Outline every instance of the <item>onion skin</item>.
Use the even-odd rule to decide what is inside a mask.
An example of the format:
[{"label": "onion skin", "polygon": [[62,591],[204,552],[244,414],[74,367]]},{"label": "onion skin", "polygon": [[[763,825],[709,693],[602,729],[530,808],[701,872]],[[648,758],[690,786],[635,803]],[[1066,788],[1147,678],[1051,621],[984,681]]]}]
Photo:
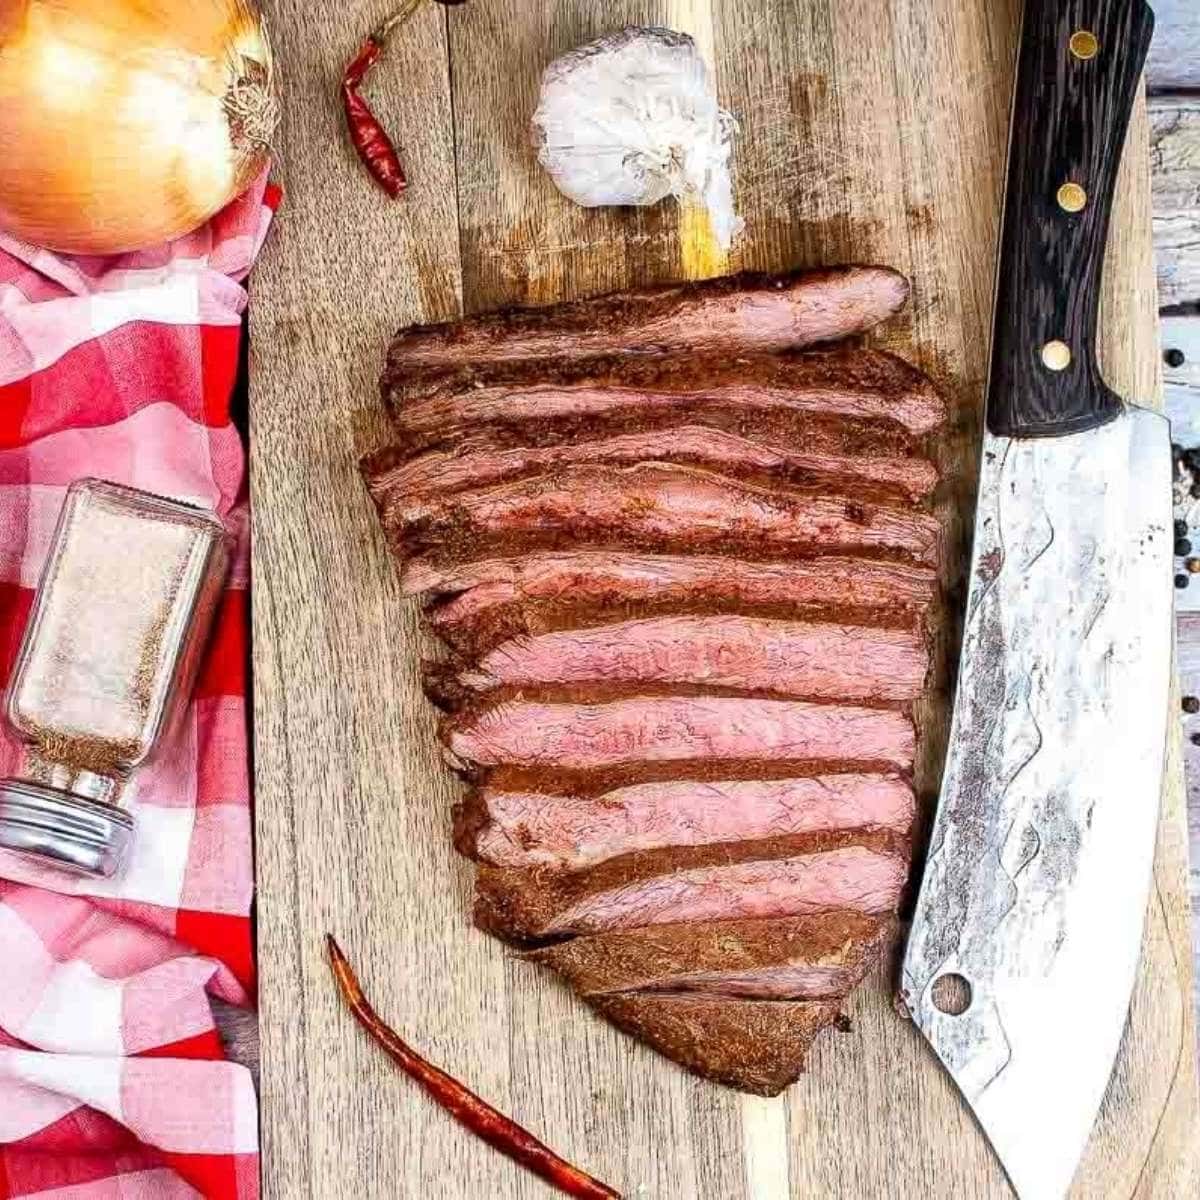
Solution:
[{"label": "onion skin", "polygon": [[260,18],[248,0],[0,0],[0,227],[20,239],[58,251],[94,255],[133,251],[174,239],[199,227],[253,182],[269,161],[268,142],[277,119],[271,52]]}]

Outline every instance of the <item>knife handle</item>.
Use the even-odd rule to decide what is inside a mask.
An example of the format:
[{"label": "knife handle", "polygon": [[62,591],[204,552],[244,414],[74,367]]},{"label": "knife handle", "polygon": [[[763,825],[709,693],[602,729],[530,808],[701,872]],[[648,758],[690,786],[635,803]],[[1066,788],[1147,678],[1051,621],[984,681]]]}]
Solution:
[{"label": "knife handle", "polygon": [[1154,29],[1154,13],[1143,0],[1026,0],[1013,111],[1007,192],[1000,252],[987,415],[988,429],[997,436],[1052,436],[1082,431],[1104,424],[1122,412],[1123,402],[1104,382],[1097,358],[1097,332],[1102,273],[1115,187],[1127,131]]}]

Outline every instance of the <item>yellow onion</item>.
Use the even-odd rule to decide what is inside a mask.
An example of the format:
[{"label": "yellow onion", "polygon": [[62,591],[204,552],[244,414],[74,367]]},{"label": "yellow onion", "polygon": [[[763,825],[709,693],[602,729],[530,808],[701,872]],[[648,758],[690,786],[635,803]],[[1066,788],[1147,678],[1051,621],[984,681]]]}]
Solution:
[{"label": "yellow onion", "polygon": [[24,240],[60,251],[100,254],[139,249],[191,232],[246,188],[264,166],[277,117],[271,53],[261,18],[249,0],[0,0],[0,227]]}]

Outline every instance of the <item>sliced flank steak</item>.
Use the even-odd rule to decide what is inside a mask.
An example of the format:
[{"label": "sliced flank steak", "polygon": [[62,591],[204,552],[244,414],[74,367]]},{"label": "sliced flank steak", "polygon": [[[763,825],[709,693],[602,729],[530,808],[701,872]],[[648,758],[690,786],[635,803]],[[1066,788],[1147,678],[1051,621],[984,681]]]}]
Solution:
[{"label": "sliced flank steak", "polygon": [[704,685],[786,697],[847,700],[905,701],[915,698],[923,688],[929,662],[924,636],[915,628],[893,629],[768,619],[737,615],[664,617],[557,631],[503,642],[474,662],[449,664],[449,681],[463,694],[485,695],[498,688],[593,682]]},{"label": "sliced flank steak", "polygon": [[439,665],[436,673],[442,681],[452,677],[456,661],[478,662],[504,644],[559,633],[585,633],[598,627],[645,622],[663,622],[683,618],[696,621],[713,618],[893,631],[912,637],[926,634],[925,613],[901,604],[884,607],[827,605],[796,600],[751,604],[725,594],[709,600],[698,594],[674,600],[669,594],[630,602],[617,597],[598,602],[588,602],[583,594],[550,600],[501,599],[506,585],[484,588],[478,604],[453,601],[431,604],[424,612],[424,624],[454,652],[453,661]]},{"label": "sliced flank steak", "polygon": [[849,265],[774,276],[746,274],[612,294],[537,308],[511,309],[468,317],[449,324],[412,326],[397,333],[389,349],[387,382],[394,375],[411,378],[420,368],[431,371],[460,369],[464,363],[568,359],[607,354],[645,354],[677,351],[727,353],[782,350],[857,335],[898,313],[908,300],[909,284],[901,274],[885,267]]},{"label": "sliced flank steak", "polygon": [[889,936],[894,924],[889,918],[845,910],[811,916],[650,926],[580,937],[527,953],[526,958],[559,972],[580,995],[591,996],[636,991],[696,992],[716,996],[771,1000],[841,1000],[853,990],[876,962],[881,945]]},{"label": "sliced flank steak", "polygon": [[946,418],[946,404],[929,379],[901,359],[884,351],[840,349],[802,354],[589,360],[571,364],[509,364],[444,378],[441,385],[415,397],[412,372],[398,369],[390,386],[393,419],[401,443],[409,453],[472,435],[484,426],[553,423],[548,427],[568,437],[596,421],[666,412],[681,417],[693,411],[732,410],[771,415],[835,418],[867,423],[881,432],[919,437],[932,431]]},{"label": "sliced flank steak", "polygon": [[469,784],[453,815],[456,848],[476,862],[475,923],[557,974],[599,1013],[695,1073],[756,1094],[774,1095],[796,1079],[818,1034],[846,1025],[843,1007],[893,936],[908,877],[917,811],[913,774],[943,544],[933,438],[948,408],[927,376],[889,353],[827,342],[866,331],[904,306],[909,284],[890,269],[852,266],[775,278],[745,275],[409,328],[396,335],[381,386],[395,425],[392,444],[362,461],[363,479],[402,565],[404,593],[425,595],[424,622],[445,644],[423,669],[427,694],[444,709],[439,734],[447,761]]},{"label": "sliced flank steak", "polygon": [[369,459],[364,468],[371,493],[384,509],[394,498],[445,495],[579,464],[633,466],[648,460],[698,466],[766,487],[774,480],[794,488],[811,490],[838,485],[857,487],[873,498],[919,500],[930,494],[938,479],[934,464],[917,457],[843,453],[816,447],[793,449],[692,421],[665,428],[627,432],[586,440],[542,446],[508,446],[501,440],[478,435],[449,450],[430,450],[397,464],[386,452]]},{"label": "sliced flank steak", "polygon": [[639,762],[758,759],[876,762],[906,768],[914,759],[915,737],[912,719],[901,711],[750,697],[634,696],[623,699],[591,704],[512,701],[452,715],[443,724],[443,740],[455,761],[482,766],[506,764],[588,770]]},{"label": "sliced flank steak", "polygon": [[778,1095],[804,1073],[806,1059],[819,1034],[842,1023],[842,1003],[835,1001],[762,1001],[664,993],[627,993],[587,997],[590,1004],[605,1018],[698,1075],[750,1093],[769,1097]]},{"label": "sliced flank steak", "polygon": [[639,550],[747,551],[746,557],[769,558],[786,551],[831,553],[862,552],[892,555],[928,564],[936,561],[941,526],[932,514],[838,496],[819,496],[746,484],[700,468],[646,462],[631,468],[567,467],[539,477],[517,480],[449,496],[420,498],[395,497],[382,512],[383,526],[407,552],[437,546],[463,559],[475,556],[478,547],[495,538],[526,538],[549,549],[571,548],[593,540]]},{"label": "sliced flank steak", "polygon": [[426,591],[443,598],[430,606],[426,616],[433,631],[462,653],[480,655],[508,638],[611,623],[641,616],[678,613],[743,613],[785,619],[818,614],[823,618],[912,628],[935,596],[936,576],[930,567],[874,560],[828,557],[757,562],[717,556],[657,555],[598,550],[592,551],[536,552],[509,558],[486,557],[465,563],[440,565],[431,555],[412,560],[402,579],[407,591]]},{"label": "sliced flank steak", "polygon": [[482,866],[477,874],[475,920],[479,927],[520,944],[554,940],[567,936],[661,924],[796,916],[843,908],[875,915],[895,911],[907,876],[907,842],[886,831],[822,832],[818,833],[717,845],[640,851],[576,872]]},{"label": "sliced flank steak", "polygon": [[462,598],[483,588],[507,588],[488,592],[488,603],[513,599],[558,599],[578,595],[586,602],[653,599],[727,599],[753,607],[803,603],[833,606],[922,608],[930,603],[937,591],[936,572],[928,566],[829,555],[803,560],[790,559],[759,561],[716,555],[657,555],[615,550],[566,550],[483,558],[462,562],[439,562],[431,557],[410,559],[401,578],[407,594],[431,593],[436,596]]},{"label": "sliced flank steak", "polygon": [[502,790],[491,786],[474,789],[456,812],[456,843],[461,852],[490,865],[578,870],[638,850],[755,840],[832,830],[889,829],[905,836],[915,819],[915,799],[910,783],[896,773],[847,773],[775,779],[658,780],[634,784],[591,795]]},{"label": "sliced flank steak", "polygon": [[817,455],[845,461],[856,459],[919,459],[931,449],[924,437],[911,434],[898,422],[852,417],[794,406],[757,407],[700,395],[685,402],[605,405],[595,412],[518,415],[507,409],[494,419],[472,423],[469,428],[453,424],[413,437],[397,429],[398,439],[361,460],[362,472],[372,495],[413,477],[424,486],[433,482],[423,467],[403,475],[406,465],[432,453],[458,458],[485,452],[537,451],[610,441],[621,437],[661,435],[672,429],[695,427],[722,433],[753,446],[791,455]]}]

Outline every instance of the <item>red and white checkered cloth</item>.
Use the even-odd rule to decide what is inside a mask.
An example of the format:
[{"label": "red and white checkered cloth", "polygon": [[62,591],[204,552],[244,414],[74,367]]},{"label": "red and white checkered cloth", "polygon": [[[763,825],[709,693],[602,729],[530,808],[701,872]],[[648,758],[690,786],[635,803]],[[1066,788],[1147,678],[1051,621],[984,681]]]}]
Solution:
[{"label": "red and white checkered cloth", "polygon": [[[137,778],[131,807],[138,831],[132,862],[116,882],[77,881],[0,852],[0,1199],[35,1196],[45,1200],[170,1200],[199,1196],[244,1200],[259,1196],[257,1106],[249,1072],[225,1060],[207,996],[249,1006],[255,990],[249,911],[253,885],[246,715],[248,528],[243,446],[229,416],[246,296],[242,283],[266,236],[278,195],[264,179],[196,234],[150,252],[105,259],[60,257],[0,235],[0,675],[10,671],[66,488],[76,477],[97,476],[214,508],[238,536],[239,548],[206,663],[182,734]],[[0,775],[21,770],[21,748],[1,732]]]}]

